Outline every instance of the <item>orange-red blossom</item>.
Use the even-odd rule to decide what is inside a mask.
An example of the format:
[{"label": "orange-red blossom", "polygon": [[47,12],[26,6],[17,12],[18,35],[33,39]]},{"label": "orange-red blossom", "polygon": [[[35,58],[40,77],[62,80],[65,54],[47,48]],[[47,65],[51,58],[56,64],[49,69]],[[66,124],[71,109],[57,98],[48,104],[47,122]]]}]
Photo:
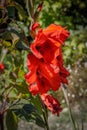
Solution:
[{"label": "orange-red blossom", "polygon": [[[69,33],[66,29],[60,26],[55,24],[51,24],[51,25],[44,29],[39,28],[36,34],[33,42],[30,47],[32,53],[30,54],[28,54],[27,63],[27,64],[29,71],[25,76],[26,79],[29,84],[28,90],[29,88],[29,90],[33,95],[40,94],[42,100],[49,110],[50,110],[55,114],[56,112],[57,116],[61,110],[60,103],[52,96],[46,93],[51,90],[55,91],[59,89],[61,85],[61,83],[65,83],[67,84],[68,82],[66,78],[69,76],[69,72],[66,69],[63,64],[62,51],[62,45],[64,45],[64,41],[68,38],[70,34]],[[35,24],[37,25],[33,25],[33,30],[31,31],[35,31],[39,24]]]}]

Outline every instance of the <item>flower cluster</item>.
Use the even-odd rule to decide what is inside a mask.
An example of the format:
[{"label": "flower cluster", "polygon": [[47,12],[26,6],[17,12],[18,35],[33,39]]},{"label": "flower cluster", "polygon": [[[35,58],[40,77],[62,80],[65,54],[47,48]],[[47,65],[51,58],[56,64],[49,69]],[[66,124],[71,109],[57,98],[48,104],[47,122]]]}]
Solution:
[{"label": "flower cluster", "polygon": [[32,34],[35,34],[36,33],[35,37],[34,41],[31,45],[30,48],[32,53],[28,54],[27,63],[27,64],[29,71],[25,76],[26,79],[29,84],[28,90],[29,88],[29,90],[33,95],[40,94],[42,100],[49,110],[51,110],[53,114],[54,113],[59,114],[60,110],[61,112],[60,104],[54,97],[46,93],[50,90],[51,90],[55,91],[59,89],[61,85],[61,83],[65,83],[67,84],[68,82],[66,78],[69,76],[69,72],[66,69],[63,64],[62,51],[62,45],[64,45],[64,41],[68,38],[70,34],[69,33],[66,29],[58,25],[54,24],[49,25],[47,28],[43,29],[39,28],[37,32],[36,31],[36,27],[37,29],[39,26],[39,24],[37,23],[32,26]]},{"label": "flower cluster", "polygon": [[3,63],[0,63],[0,72],[4,72],[3,71],[5,67]]}]

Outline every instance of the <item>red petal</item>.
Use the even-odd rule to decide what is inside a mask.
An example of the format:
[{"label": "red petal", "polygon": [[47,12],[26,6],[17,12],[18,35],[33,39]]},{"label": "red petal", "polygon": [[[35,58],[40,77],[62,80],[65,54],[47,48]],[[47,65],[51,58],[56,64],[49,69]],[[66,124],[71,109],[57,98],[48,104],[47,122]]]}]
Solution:
[{"label": "red petal", "polygon": [[37,84],[33,84],[28,87],[28,88],[30,92],[34,95],[38,94],[39,92],[39,90]]},{"label": "red petal", "polygon": [[60,41],[58,42],[62,43],[68,38],[70,34],[66,29],[61,26],[54,24],[49,25],[46,29],[43,30],[45,35],[52,38],[57,41]]},{"label": "red petal", "polygon": [[25,78],[29,84],[31,84],[36,81],[36,73],[34,72],[30,72],[32,71],[28,72],[25,76]]},{"label": "red petal", "polygon": [[46,64],[45,63],[42,67],[41,65],[41,74],[47,79],[50,84],[52,90],[54,90],[54,91],[59,89],[60,85],[60,77],[58,71],[59,71],[58,69],[56,73],[55,74],[55,70],[50,66]]}]

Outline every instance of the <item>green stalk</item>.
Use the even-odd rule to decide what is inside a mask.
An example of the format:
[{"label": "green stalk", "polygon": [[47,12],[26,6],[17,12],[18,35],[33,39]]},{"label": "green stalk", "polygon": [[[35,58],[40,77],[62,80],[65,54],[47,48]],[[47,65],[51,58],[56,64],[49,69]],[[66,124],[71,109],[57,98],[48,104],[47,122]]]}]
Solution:
[{"label": "green stalk", "polygon": [[67,89],[65,85],[63,83],[62,89],[66,102],[68,107],[70,120],[73,128],[73,130],[77,130],[76,123],[74,120],[74,118],[73,118],[71,109],[68,98],[67,93]]},{"label": "green stalk", "polygon": [[42,108],[42,112],[43,116],[46,126],[45,125],[45,130],[51,130],[49,129],[48,120],[48,113],[45,105],[41,99],[39,96],[39,98]]}]

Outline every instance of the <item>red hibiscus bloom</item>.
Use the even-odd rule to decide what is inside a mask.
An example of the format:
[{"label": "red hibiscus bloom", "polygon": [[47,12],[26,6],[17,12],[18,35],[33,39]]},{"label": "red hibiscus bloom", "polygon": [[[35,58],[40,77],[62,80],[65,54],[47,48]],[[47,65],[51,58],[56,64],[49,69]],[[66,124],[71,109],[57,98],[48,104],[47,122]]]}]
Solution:
[{"label": "red hibiscus bloom", "polygon": [[2,72],[3,71],[5,67],[3,63],[0,63],[0,72]]},{"label": "red hibiscus bloom", "polygon": [[53,114],[55,114],[59,115],[60,111],[61,113],[62,107],[61,109],[60,104],[57,99],[52,96],[52,95],[47,94],[43,94],[41,95],[40,95],[42,100],[49,110],[51,110]]},{"label": "red hibiscus bloom", "polygon": [[39,93],[43,93],[43,88],[45,92],[46,92],[51,89],[55,91],[56,90],[60,87],[60,82],[59,69],[55,70],[56,69],[50,66],[52,65],[50,65],[46,63],[45,63],[43,59],[39,59],[34,56],[33,54],[29,54],[28,56],[28,60],[27,64],[29,71],[29,73],[25,75],[25,77],[27,81],[30,85],[32,87],[29,88],[33,90],[33,87],[32,89],[33,85],[34,87],[36,86],[38,87],[38,91]]}]

